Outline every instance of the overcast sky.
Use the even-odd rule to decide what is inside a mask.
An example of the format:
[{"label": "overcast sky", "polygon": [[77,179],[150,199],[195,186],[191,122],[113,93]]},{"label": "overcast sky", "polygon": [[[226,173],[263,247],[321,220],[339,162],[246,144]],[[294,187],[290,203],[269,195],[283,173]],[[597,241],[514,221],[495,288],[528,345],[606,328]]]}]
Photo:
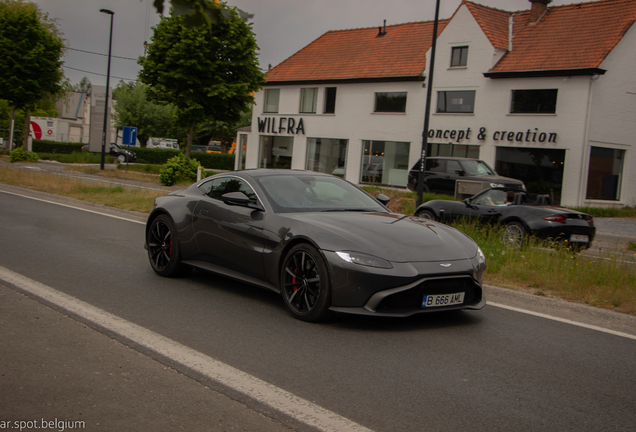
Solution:
[{"label": "overcast sky", "polygon": [[[115,86],[120,79],[135,80],[140,69],[135,60],[144,53],[144,41],[150,41],[152,29],[159,21],[159,17],[152,5],[152,0],[32,0],[52,18],[56,18],[67,42],[64,72],[74,85],[85,75],[95,85],[106,85],[108,43],[110,26],[110,15],[98,12],[102,8],[114,11],[111,71],[111,86]],[[416,21],[434,20],[436,0],[228,0],[228,4],[255,15],[252,21],[259,48],[259,61],[262,68],[266,70],[269,64],[275,66],[329,30],[334,30],[381,26],[385,18],[388,25]],[[529,10],[531,5],[530,0],[476,0],[477,3],[510,11]],[[462,0],[441,0],[440,18],[450,18]],[[554,0],[551,5],[579,3],[571,0]]]}]

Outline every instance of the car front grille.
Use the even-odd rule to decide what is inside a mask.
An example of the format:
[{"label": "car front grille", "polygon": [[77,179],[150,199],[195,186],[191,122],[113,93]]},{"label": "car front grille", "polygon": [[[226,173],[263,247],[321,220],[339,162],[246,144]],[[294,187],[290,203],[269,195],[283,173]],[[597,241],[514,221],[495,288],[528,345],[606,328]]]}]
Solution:
[{"label": "car front grille", "polygon": [[464,301],[461,305],[453,305],[448,308],[455,308],[478,303],[481,299],[482,295],[482,291],[480,286],[476,284],[472,278],[468,276],[459,277],[428,279],[410,289],[392,294],[382,299],[375,310],[380,313],[407,313],[416,310],[430,309],[433,310],[441,310],[447,307],[422,308],[422,304],[424,295],[452,294],[465,292]]}]

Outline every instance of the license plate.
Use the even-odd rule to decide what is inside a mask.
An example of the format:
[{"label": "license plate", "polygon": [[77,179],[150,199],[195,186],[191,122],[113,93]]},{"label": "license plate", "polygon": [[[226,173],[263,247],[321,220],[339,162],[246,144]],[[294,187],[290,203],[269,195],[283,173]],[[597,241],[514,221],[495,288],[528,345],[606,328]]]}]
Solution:
[{"label": "license plate", "polygon": [[589,236],[587,235],[580,235],[572,234],[570,237],[570,241],[573,242],[580,242],[589,243]]},{"label": "license plate", "polygon": [[425,295],[423,298],[422,307],[438,307],[459,304],[463,303],[465,292],[460,293],[437,295]]}]

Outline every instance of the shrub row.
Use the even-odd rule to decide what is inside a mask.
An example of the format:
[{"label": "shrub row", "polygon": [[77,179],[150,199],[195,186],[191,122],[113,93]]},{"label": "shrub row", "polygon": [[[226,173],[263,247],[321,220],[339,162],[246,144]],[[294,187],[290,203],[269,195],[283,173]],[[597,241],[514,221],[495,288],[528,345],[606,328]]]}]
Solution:
[{"label": "shrub row", "polygon": [[71,143],[59,142],[44,140],[40,140],[34,139],[32,142],[32,148],[34,152],[39,153],[67,154],[75,152],[81,152],[81,147],[86,144],[80,143]]},{"label": "shrub row", "polygon": [[[219,153],[214,153],[192,152],[191,156],[197,160],[205,169],[230,170],[234,170],[234,155]],[[137,156],[137,163],[141,163],[161,165],[165,164],[169,159],[184,151],[168,149],[130,148]],[[80,143],[63,143],[45,140],[33,140],[33,150],[38,153],[67,154],[81,151],[81,147],[86,144]]]}]

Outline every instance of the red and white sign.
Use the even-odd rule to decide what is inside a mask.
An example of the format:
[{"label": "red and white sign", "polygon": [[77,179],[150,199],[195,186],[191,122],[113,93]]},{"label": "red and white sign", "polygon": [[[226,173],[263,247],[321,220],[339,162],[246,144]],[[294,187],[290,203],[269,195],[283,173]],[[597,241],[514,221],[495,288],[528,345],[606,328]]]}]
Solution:
[{"label": "red and white sign", "polygon": [[42,129],[39,124],[33,121],[30,121],[30,136],[34,138],[39,140],[42,139]]}]

